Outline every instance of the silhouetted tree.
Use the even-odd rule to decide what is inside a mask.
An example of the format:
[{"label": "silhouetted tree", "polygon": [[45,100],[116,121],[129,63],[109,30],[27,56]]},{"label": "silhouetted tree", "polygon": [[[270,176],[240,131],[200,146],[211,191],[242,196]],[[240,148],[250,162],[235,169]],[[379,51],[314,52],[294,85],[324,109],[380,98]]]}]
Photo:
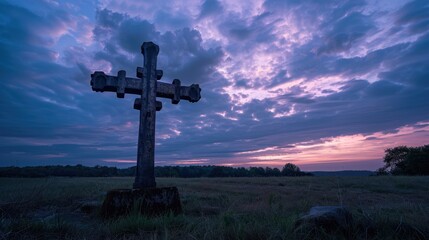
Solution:
[{"label": "silhouetted tree", "polygon": [[429,145],[423,145],[425,146],[415,147],[400,146],[386,149],[384,159],[385,166],[377,170],[377,175],[383,175],[389,173],[395,175],[429,175]]},{"label": "silhouetted tree", "polygon": [[271,168],[267,167],[266,166],[265,171],[266,176],[281,176],[281,173],[279,169],[277,168]]},{"label": "silhouetted tree", "polygon": [[299,167],[291,163],[288,163],[284,165],[281,172],[283,176],[298,176],[301,171]]},{"label": "silhouetted tree", "polygon": [[250,172],[250,176],[255,177],[262,177],[266,175],[265,172],[264,168],[260,167],[250,167],[249,172]]}]

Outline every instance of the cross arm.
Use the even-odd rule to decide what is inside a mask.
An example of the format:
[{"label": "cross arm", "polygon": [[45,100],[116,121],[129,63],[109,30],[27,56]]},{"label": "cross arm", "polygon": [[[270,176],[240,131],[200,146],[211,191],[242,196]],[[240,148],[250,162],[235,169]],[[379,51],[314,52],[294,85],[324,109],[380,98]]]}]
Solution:
[{"label": "cross arm", "polygon": [[[91,76],[91,82],[92,90],[98,92],[116,92],[118,98],[123,98],[125,93],[134,94],[140,95],[142,91],[143,87],[143,80],[139,78],[133,78],[125,77],[126,73],[122,70],[118,72],[118,76],[111,76],[107,75],[103,72],[99,71],[94,72]],[[200,93],[201,89],[200,89],[198,84],[193,84],[190,86],[181,86],[180,80],[174,79],[172,84],[161,82],[157,82],[157,97],[166,98],[171,99],[173,104],[179,103],[180,99],[187,100],[191,102],[197,102],[201,97]]]},{"label": "cross arm", "polygon": [[157,82],[157,97],[167,98],[171,99],[173,104],[175,104],[179,103],[180,99],[187,100],[191,102],[198,102],[201,97],[200,93],[201,89],[200,89],[198,84],[193,84],[190,86],[181,86],[180,80],[176,79],[174,79],[172,84],[170,84],[162,82]]}]

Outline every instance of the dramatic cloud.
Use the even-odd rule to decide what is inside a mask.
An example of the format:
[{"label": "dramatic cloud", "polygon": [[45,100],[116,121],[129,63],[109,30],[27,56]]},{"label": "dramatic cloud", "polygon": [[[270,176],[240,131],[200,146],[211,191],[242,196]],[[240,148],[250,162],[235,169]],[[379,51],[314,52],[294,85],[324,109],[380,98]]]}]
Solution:
[{"label": "dramatic cloud", "polygon": [[135,164],[139,114],[132,107],[135,96],[126,95],[125,99],[117,99],[114,93],[94,93],[89,86],[90,74],[97,70],[116,75],[119,70],[126,70],[128,76],[135,76],[135,70],[143,61],[139,46],[145,41],[152,41],[159,45],[158,68],[164,71],[163,82],[170,82],[177,77],[185,85],[200,83],[203,99],[194,104],[185,101],[173,106],[168,99],[163,99],[163,110],[157,114],[156,137],[156,165],[219,164],[233,166],[281,166],[291,161],[305,170],[358,169],[375,169],[380,166],[384,149],[400,145],[414,146],[428,144],[429,132],[429,2],[425,0],[397,1],[330,0],[326,1],[265,0],[241,1],[196,0],[183,2],[171,1],[122,1],[101,0],[96,3],[63,0],[29,3],[25,1],[3,1],[0,5],[0,51],[3,59],[0,63],[1,84],[0,93],[0,165],[76,164],[130,166]]}]

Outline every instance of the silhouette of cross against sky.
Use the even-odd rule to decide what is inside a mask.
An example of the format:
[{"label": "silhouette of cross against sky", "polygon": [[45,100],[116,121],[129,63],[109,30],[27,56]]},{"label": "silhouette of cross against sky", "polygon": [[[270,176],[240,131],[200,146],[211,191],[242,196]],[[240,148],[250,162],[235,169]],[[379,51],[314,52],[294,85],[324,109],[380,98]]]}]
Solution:
[{"label": "silhouette of cross against sky", "polygon": [[303,170],[375,169],[381,166],[385,148],[401,145],[416,146],[428,144],[429,130],[429,0],[406,1],[360,1],[297,1],[293,0],[237,1],[128,1],[12,1],[6,0],[0,2],[0,54],[0,166],[64,165],[68,164],[103,165],[126,167],[136,165],[139,112],[132,109],[134,98],[131,94],[120,100],[109,94],[94,94],[89,85],[92,73],[99,70],[113,76],[122,69],[135,74],[135,67],[142,65],[140,47],[143,42],[151,41],[159,45],[158,68],[164,70],[163,80],[170,82],[177,77],[185,85],[200,83],[202,98],[197,105],[186,102],[174,106],[167,100],[157,115],[155,165],[192,165],[261,166],[280,167],[288,162],[296,164]]}]

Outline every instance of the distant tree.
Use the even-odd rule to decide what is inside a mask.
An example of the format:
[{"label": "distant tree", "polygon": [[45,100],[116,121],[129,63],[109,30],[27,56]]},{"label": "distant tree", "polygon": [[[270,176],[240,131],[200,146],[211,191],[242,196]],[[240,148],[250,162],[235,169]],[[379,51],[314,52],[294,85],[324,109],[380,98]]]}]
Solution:
[{"label": "distant tree", "polygon": [[255,177],[262,177],[266,175],[265,173],[265,169],[261,167],[251,167],[249,168],[250,176]]},{"label": "distant tree", "polygon": [[429,175],[429,145],[423,145],[425,146],[414,147],[400,146],[386,149],[384,159],[385,166],[377,170],[377,175],[381,175],[389,173],[393,175]]},{"label": "distant tree", "polygon": [[375,173],[376,176],[384,176],[389,174],[384,167],[377,169]]},{"label": "distant tree", "polygon": [[266,166],[265,171],[266,176],[281,176],[281,173],[279,169],[277,168],[273,168],[267,167]]},{"label": "distant tree", "polygon": [[224,170],[225,168],[221,166],[214,166],[211,171],[209,175],[209,177],[225,177],[225,173]]},{"label": "distant tree", "polygon": [[383,169],[388,172],[394,171],[401,162],[404,162],[407,155],[410,151],[410,150],[411,149],[406,146],[397,146],[399,147],[390,148],[386,149],[384,159],[385,165]]},{"label": "distant tree", "polygon": [[303,174],[298,166],[295,165],[291,163],[286,163],[282,169],[281,174],[284,176],[302,176]]}]

